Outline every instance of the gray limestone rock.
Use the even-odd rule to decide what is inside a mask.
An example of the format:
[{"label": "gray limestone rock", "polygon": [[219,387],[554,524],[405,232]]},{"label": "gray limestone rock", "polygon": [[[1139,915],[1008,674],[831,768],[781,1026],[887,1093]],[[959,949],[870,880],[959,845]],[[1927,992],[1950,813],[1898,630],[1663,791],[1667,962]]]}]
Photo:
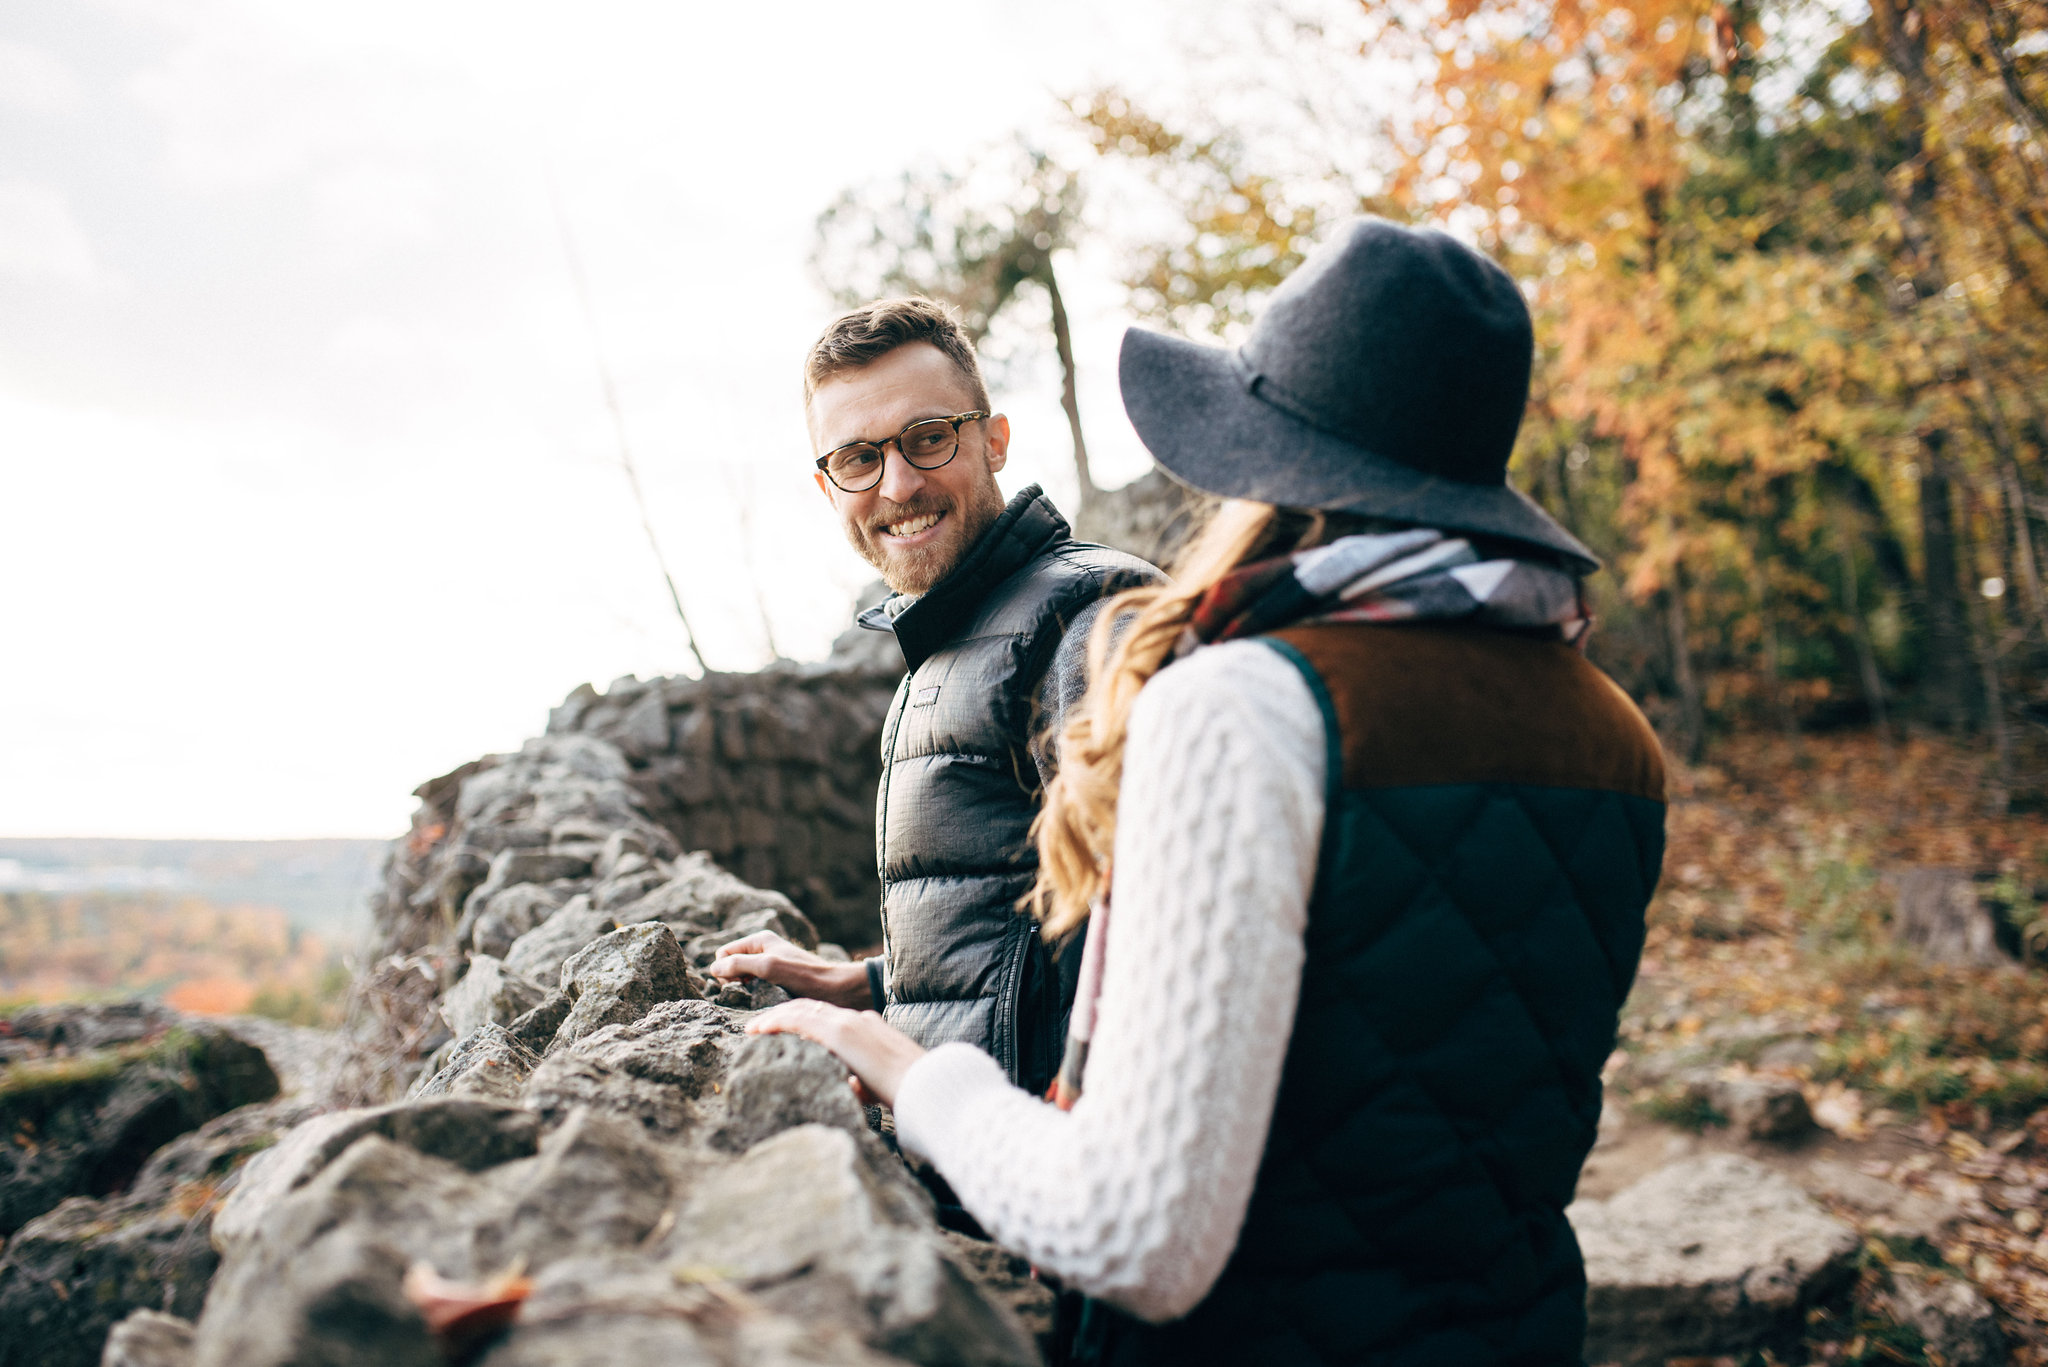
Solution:
[{"label": "gray limestone rock", "polygon": [[1919,1332],[1930,1360],[1937,1360],[1949,1367],[1992,1367],[2006,1361],[2006,1343],[1990,1301],[1970,1283],[1957,1277],[1894,1267],[1891,1284],[1883,1300],[1896,1321]]},{"label": "gray limestone rock", "polygon": [[607,1025],[632,1023],[658,1003],[703,996],[704,981],[687,960],[673,933],[665,925],[654,923],[627,926],[608,933],[577,952],[561,966],[561,988],[575,1003],[556,1034],[557,1045],[572,1042]]},{"label": "gray limestone rock", "polygon": [[522,1108],[472,1097],[438,1096],[379,1107],[333,1112],[306,1121],[252,1161],[214,1220],[212,1235],[215,1246],[227,1251],[252,1235],[269,1214],[360,1142],[373,1137],[471,1169],[483,1169],[533,1154],[538,1146],[539,1117]]},{"label": "gray limestone rock", "polygon": [[747,1036],[731,1061],[725,1085],[726,1120],[713,1137],[716,1146],[733,1151],[744,1150],[782,1131],[801,1124],[821,1124],[864,1136],[868,1134],[866,1119],[849,1086],[845,1066],[818,1045],[791,1035]]},{"label": "gray limestone rock", "polygon": [[881,1179],[852,1133],[827,1126],[804,1123],[754,1146],[734,1164],[696,1185],[661,1253],[672,1266],[710,1269],[760,1302],[798,1321],[855,1325],[872,1347],[921,1363],[1034,1365],[1039,1361],[1036,1346],[1014,1317],[977,1291],[961,1267],[947,1255],[927,1212],[904,1200],[901,1188]]},{"label": "gray limestone rock", "polygon": [[567,900],[567,893],[559,887],[523,882],[494,892],[481,904],[472,929],[471,943],[476,953],[503,958],[521,935],[543,923]]},{"label": "gray limestone rock", "polygon": [[525,1104],[551,1119],[580,1106],[587,1106],[629,1119],[656,1135],[676,1136],[693,1127],[699,1102],[716,1093],[726,1075],[729,1057],[743,1037],[724,1011],[697,999],[662,1003],[634,1022],[604,1027],[554,1052],[535,1071],[524,1092]]},{"label": "gray limestone rock", "polygon": [[540,1004],[548,993],[541,985],[506,967],[498,958],[480,952],[470,958],[468,971],[442,998],[440,1014],[458,1040],[471,1035],[487,1024],[507,1025]]},{"label": "gray limestone rock", "polygon": [[717,931],[732,939],[756,929],[771,929],[807,949],[818,943],[816,928],[783,894],[754,887],[718,866],[701,850],[676,859],[666,882],[617,913],[621,924],[660,920],[675,930],[679,938]]},{"label": "gray limestone rock", "polygon": [[1568,1211],[1585,1257],[1589,1285],[1587,1359],[1597,1363],[1661,1364],[1669,1357],[1741,1353],[1798,1333],[1807,1308],[1845,1283],[1861,1241],[1853,1229],[1825,1212],[1793,1183],[1755,1161],[1731,1154],[1712,1154],[1672,1164],[1604,1202],[1579,1200]]},{"label": "gray limestone rock", "polygon": [[1860,1224],[1875,1232],[1903,1238],[1919,1238],[1938,1245],[1944,1242],[1951,1228],[1966,1212],[1955,1202],[1929,1191],[1910,1189],[1863,1172],[1847,1164],[1831,1159],[1820,1159],[1806,1166],[1801,1181],[1809,1192],[1854,1211]]},{"label": "gray limestone rock", "polygon": [[108,1336],[99,1367],[191,1367],[194,1355],[193,1325],[187,1320],[156,1310],[138,1309],[115,1326]]},{"label": "gray limestone rock", "polygon": [[561,1024],[575,1004],[566,993],[557,990],[550,992],[540,1004],[516,1019],[506,1028],[510,1037],[526,1049],[537,1054],[545,1052],[552,1043]]},{"label": "gray limestone rock", "polygon": [[410,1094],[414,1099],[444,1095],[467,1096],[510,1103],[517,1102],[526,1081],[540,1059],[503,1026],[489,1022],[455,1044],[445,1063],[433,1074],[422,1077]]},{"label": "gray limestone rock", "polygon": [[506,954],[505,965],[509,970],[533,982],[547,984],[558,983],[563,964],[585,946],[616,928],[617,923],[611,914],[593,908],[587,897],[578,896],[567,902],[543,923],[520,937]]}]

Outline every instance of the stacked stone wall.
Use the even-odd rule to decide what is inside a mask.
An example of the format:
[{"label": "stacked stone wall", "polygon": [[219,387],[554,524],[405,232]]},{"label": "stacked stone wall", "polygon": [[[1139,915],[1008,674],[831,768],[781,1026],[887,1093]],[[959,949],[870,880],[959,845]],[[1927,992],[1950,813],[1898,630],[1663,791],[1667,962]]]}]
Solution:
[{"label": "stacked stone wall", "polygon": [[[886,634],[850,633],[824,663],[779,662],[757,673],[618,680],[602,691],[584,684],[551,712],[544,741],[566,770],[551,786],[528,781],[535,743],[519,754],[487,756],[422,785],[411,832],[394,846],[375,905],[379,958],[472,946],[474,902],[509,849],[519,852],[495,880],[550,885],[565,898],[589,890],[597,878],[600,843],[618,828],[649,828],[679,851],[701,851],[754,886],[783,890],[829,940],[858,949],[880,940],[873,826],[882,722],[903,668],[900,653]],[[509,782],[517,789],[502,800],[492,794]]]}]

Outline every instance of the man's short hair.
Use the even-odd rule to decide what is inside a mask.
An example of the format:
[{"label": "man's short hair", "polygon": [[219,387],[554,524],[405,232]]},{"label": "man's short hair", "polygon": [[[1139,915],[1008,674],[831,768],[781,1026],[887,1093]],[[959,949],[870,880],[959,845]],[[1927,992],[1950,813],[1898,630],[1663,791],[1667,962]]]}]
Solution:
[{"label": "man's short hair", "polygon": [[927,342],[946,356],[966,383],[976,408],[987,411],[990,401],[972,341],[951,310],[939,302],[918,296],[874,301],[835,318],[809,351],[805,364],[804,389],[806,409],[820,384],[837,375],[864,367],[903,345]]}]

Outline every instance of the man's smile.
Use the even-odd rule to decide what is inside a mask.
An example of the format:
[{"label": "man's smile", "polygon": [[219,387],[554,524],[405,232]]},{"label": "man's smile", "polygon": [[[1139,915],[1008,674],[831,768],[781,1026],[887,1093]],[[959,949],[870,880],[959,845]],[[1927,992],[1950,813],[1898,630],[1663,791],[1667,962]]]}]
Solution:
[{"label": "man's smile", "polygon": [[941,511],[919,514],[885,526],[881,528],[884,535],[893,541],[918,541],[933,531],[947,514]]}]

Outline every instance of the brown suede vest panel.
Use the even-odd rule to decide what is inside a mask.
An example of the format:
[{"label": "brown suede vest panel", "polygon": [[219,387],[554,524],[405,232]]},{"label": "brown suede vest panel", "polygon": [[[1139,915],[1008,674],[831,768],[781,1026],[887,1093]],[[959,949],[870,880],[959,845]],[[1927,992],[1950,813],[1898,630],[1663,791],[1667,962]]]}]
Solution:
[{"label": "brown suede vest panel", "polygon": [[1345,787],[1354,789],[1483,782],[1499,782],[1620,792],[1659,802],[1665,801],[1665,765],[1655,733],[1627,694],[1568,644],[1489,628],[1449,624],[1388,625],[1339,623],[1298,627],[1272,634],[1302,654],[1324,679],[1340,722]]}]

